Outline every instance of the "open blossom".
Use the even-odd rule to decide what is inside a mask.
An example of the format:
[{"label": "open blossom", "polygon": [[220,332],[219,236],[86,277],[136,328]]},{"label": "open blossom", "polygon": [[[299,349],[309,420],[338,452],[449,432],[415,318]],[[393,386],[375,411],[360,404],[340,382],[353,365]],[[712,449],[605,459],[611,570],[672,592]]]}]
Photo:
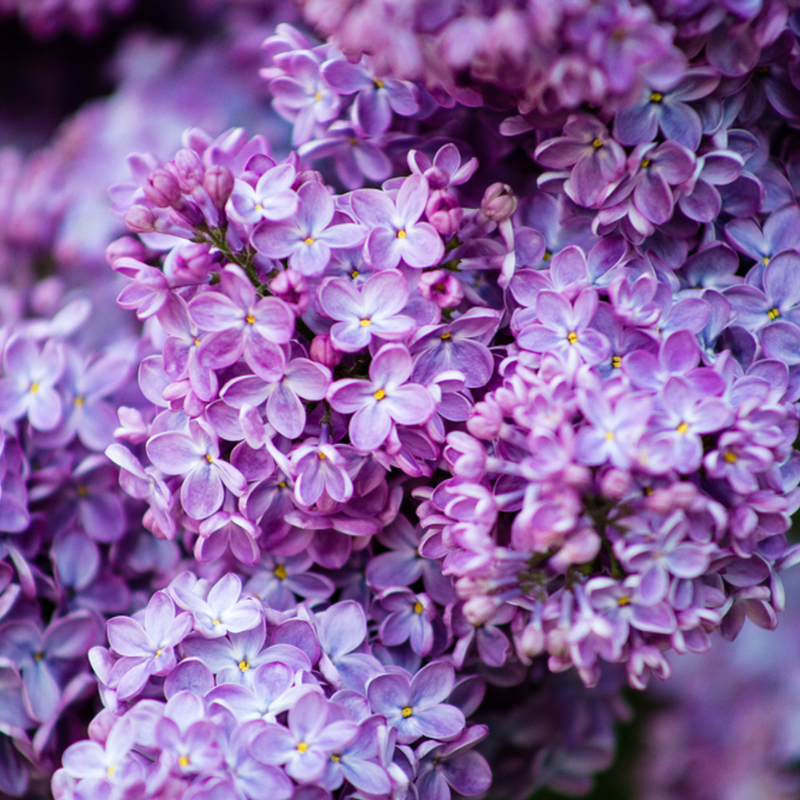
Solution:
[{"label": "open blossom", "polygon": [[432,415],[435,409],[433,398],[424,386],[406,382],[412,373],[412,361],[408,350],[402,345],[389,344],[380,349],[370,365],[369,380],[349,379],[338,381],[331,386],[328,397],[333,408],[338,411],[353,414],[349,428],[352,443],[360,450],[369,451],[377,448],[389,437],[394,425],[417,425],[426,422]]}]

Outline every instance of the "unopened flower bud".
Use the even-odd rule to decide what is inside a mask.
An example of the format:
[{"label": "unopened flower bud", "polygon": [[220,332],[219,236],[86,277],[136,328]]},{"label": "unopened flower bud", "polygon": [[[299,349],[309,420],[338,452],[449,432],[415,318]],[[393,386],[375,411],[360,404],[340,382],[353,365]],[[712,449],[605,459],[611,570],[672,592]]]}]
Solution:
[{"label": "unopened flower bud", "polygon": [[142,188],[147,199],[155,206],[159,208],[164,208],[175,205],[181,199],[181,191],[176,178],[164,169],[158,168],[150,173]]},{"label": "unopened flower bud", "polygon": [[155,231],[156,215],[150,208],[142,205],[136,204],[130,207],[125,214],[124,220],[127,227],[135,233],[146,233]]},{"label": "unopened flower bud", "polygon": [[174,160],[166,165],[166,169],[175,177],[182,192],[188,193],[198,186],[202,184],[205,170],[201,160],[197,153],[191,150],[185,149],[181,149],[176,155]]},{"label": "unopened flower bud", "polygon": [[310,358],[314,361],[330,368],[333,368],[341,362],[343,353],[334,347],[331,338],[328,334],[322,334],[317,336],[312,340],[309,351]]},{"label": "unopened flower bud", "polygon": [[179,249],[175,248],[165,262],[164,271],[167,276],[179,283],[192,283],[206,279],[208,275],[221,258],[219,253],[211,254],[211,245],[206,243],[190,243]]},{"label": "unopened flower bud", "polygon": [[474,626],[481,625],[492,619],[497,611],[497,603],[489,597],[480,595],[471,598],[465,602],[463,609],[463,613],[466,619]]},{"label": "unopened flower bud", "polygon": [[234,186],[234,179],[233,175],[229,169],[221,165],[214,165],[205,172],[203,180],[203,185],[210,198],[217,208],[223,208],[232,193]]},{"label": "unopened flower bud", "polygon": [[490,185],[486,190],[481,205],[481,209],[487,218],[495,222],[500,223],[510,218],[516,210],[518,203],[518,199],[509,185],[500,182]]},{"label": "unopened flower bud", "polygon": [[463,220],[464,213],[455,195],[445,190],[437,190],[432,192],[426,205],[426,216],[432,226],[442,235],[448,237],[456,233],[459,229]]},{"label": "unopened flower bud", "polygon": [[147,249],[140,240],[130,236],[123,236],[107,246],[105,253],[105,259],[109,266],[113,266],[115,260],[122,257],[127,257],[142,261],[146,259]]},{"label": "unopened flower bud", "polygon": [[304,276],[295,270],[287,269],[277,275],[270,283],[270,291],[286,303],[299,315],[307,311],[310,304],[310,294],[307,282]]}]

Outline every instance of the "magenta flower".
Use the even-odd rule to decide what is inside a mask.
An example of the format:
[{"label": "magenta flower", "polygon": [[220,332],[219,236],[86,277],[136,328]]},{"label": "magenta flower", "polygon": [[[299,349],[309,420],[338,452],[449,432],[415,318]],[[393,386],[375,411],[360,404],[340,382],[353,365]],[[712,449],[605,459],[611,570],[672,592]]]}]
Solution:
[{"label": "magenta flower", "polygon": [[261,253],[271,258],[279,259],[288,258],[290,267],[303,275],[309,276],[321,273],[329,263],[332,249],[345,249],[358,246],[364,241],[367,231],[363,226],[349,222],[332,225],[335,209],[333,200],[329,192],[321,183],[310,181],[303,184],[298,191],[300,202],[299,210],[294,218],[281,223],[263,222],[256,227],[251,236],[252,245]]},{"label": "magenta flower", "polygon": [[228,462],[220,458],[219,440],[207,424],[197,419],[189,422],[189,433],[169,431],[155,435],[147,442],[147,453],[152,463],[165,474],[184,476],[180,496],[182,505],[187,514],[198,520],[203,520],[218,510],[223,503],[225,486],[238,497],[246,491],[247,483],[243,475]]},{"label": "magenta flower", "polygon": [[324,283],[319,292],[320,304],[324,312],[335,321],[330,333],[334,346],[345,352],[357,352],[369,344],[373,336],[390,341],[399,340],[409,335],[415,326],[413,318],[399,313],[405,306],[408,300],[408,284],[403,274],[393,269],[375,273],[358,289],[346,278],[332,278]]},{"label": "magenta flower", "polygon": [[235,363],[242,356],[253,371],[269,383],[281,379],[286,358],[278,345],[289,342],[294,328],[294,317],[287,305],[277,298],[267,297],[259,299],[253,286],[240,268],[229,263],[220,274],[220,292],[208,291],[196,296],[188,306],[191,319],[203,330],[216,332],[202,341],[198,354],[201,365],[218,369]]},{"label": "magenta flower", "polygon": [[404,425],[422,425],[434,414],[435,406],[432,396],[424,386],[417,384],[405,384],[412,372],[412,358],[404,345],[390,344],[382,347],[375,356],[369,367],[369,380],[346,379],[335,382],[328,391],[328,399],[335,411],[353,415],[349,423],[350,440],[358,450],[368,451],[378,449],[389,436],[395,424]]},{"label": "magenta flower", "polygon": [[394,203],[386,193],[376,190],[359,190],[352,197],[353,210],[359,220],[370,229],[364,248],[365,258],[377,269],[389,269],[397,267],[401,261],[413,268],[424,268],[438,264],[444,253],[444,246],[438,232],[428,223],[419,221],[425,209],[429,189],[427,180],[422,175],[413,175],[405,179]]}]

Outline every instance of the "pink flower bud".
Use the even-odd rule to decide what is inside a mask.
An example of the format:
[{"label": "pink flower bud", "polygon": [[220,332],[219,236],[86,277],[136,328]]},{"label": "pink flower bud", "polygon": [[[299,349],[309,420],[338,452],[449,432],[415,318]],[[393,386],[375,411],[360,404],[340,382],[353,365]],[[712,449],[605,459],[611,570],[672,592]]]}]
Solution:
[{"label": "pink flower bud", "polygon": [[155,231],[156,215],[151,209],[142,205],[136,204],[131,206],[125,214],[124,220],[127,227],[132,231],[136,233],[145,233]]},{"label": "pink flower bud", "polygon": [[481,205],[481,209],[487,218],[498,223],[502,222],[510,218],[514,213],[518,204],[518,199],[509,185],[497,182],[491,185],[486,189]]},{"label": "pink flower bud", "polygon": [[292,269],[287,269],[277,275],[270,283],[270,291],[290,306],[298,316],[310,308],[310,293],[306,280],[303,275]]},{"label": "pink flower bud", "polygon": [[434,271],[422,273],[419,279],[418,286],[423,297],[427,300],[435,302],[439,308],[451,308],[457,306],[465,296],[461,283],[455,275],[444,270],[434,270]]},{"label": "pink flower bud", "polygon": [[328,334],[322,334],[317,336],[312,340],[309,351],[310,358],[314,361],[332,369],[340,363],[344,354],[333,346],[331,338]]},{"label": "pink flower bud", "polygon": [[105,259],[109,266],[113,266],[115,260],[122,257],[129,257],[140,261],[144,261],[147,254],[147,250],[143,243],[134,237],[128,236],[123,236],[107,246],[105,253]]},{"label": "pink flower bud", "polygon": [[147,199],[155,206],[159,208],[164,208],[175,205],[181,199],[181,191],[177,181],[171,174],[164,169],[159,168],[152,171],[145,182],[142,188]]},{"label": "pink flower bud", "polygon": [[442,235],[448,237],[453,235],[461,226],[464,214],[463,210],[454,194],[446,190],[437,190],[432,192],[426,205],[426,216],[433,227]]},{"label": "pink flower bud", "polygon": [[214,165],[205,172],[203,181],[203,185],[210,198],[217,208],[223,208],[232,193],[234,185],[234,177],[229,169],[221,165]]},{"label": "pink flower bud", "polygon": [[471,598],[465,602],[463,609],[464,616],[472,625],[477,626],[485,623],[491,619],[497,611],[497,605],[495,601],[488,597],[479,595]]},{"label": "pink flower bud", "polygon": [[205,171],[201,160],[196,152],[186,149],[180,149],[176,155],[174,161],[168,163],[165,167],[176,179],[182,193],[188,193],[198,186],[202,184]]},{"label": "pink flower bud", "polygon": [[177,283],[194,283],[205,280],[211,271],[220,259],[220,254],[211,254],[211,245],[204,243],[191,243],[179,249],[173,249],[167,259],[164,266],[164,271],[171,280]]},{"label": "pink flower bud", "polygon": [[617,500],[621,499],[632,489],[633,483],[631,475],[628,471],[613,468],[606,471],[602,477],[600,482],[601,492],[604,496]]}]

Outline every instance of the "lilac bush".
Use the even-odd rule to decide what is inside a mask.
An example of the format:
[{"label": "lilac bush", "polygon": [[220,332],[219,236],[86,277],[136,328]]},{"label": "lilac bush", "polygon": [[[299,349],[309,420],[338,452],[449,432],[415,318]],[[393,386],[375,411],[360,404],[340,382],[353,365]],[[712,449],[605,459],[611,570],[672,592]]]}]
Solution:
[{"label": "lilac bush", "polygon": [[[791,518],[800,505],[797,440],[800,391],[800,198],[797,10],[792,2],[386,3],[305,0],[296,14],[288,5],[193,0],[194,44],[130,39],[119,56],[117,93],[81,110],[45,148],[26,157],[13,148],[0,152],[0,423],[0,791],[17,797],[50,777],[55,798],[376,798],[442,800],[455,794],[526,797],[541,785],[581,794],[614,757],[616,724],[630,717],[621,690],[669,678],[677,656],[720,649],[746,625],[774,630],[784,606],[783,572],[799,560]],[[98,192],[109,186],[114,217],[97,214]]]}]

